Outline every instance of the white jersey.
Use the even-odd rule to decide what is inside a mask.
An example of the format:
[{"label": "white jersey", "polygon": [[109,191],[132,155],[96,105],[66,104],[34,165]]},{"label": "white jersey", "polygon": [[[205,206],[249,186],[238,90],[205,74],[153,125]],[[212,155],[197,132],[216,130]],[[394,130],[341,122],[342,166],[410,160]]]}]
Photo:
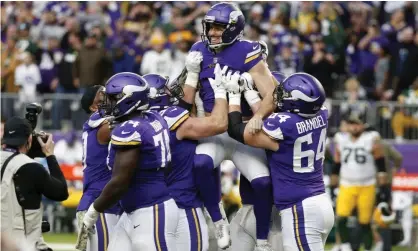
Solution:
[{"label": "white jersey", "polygon": [[340,153],[341,168],[340,171],[340,183],[343,185],[372,185],[376,183],[376,168],[374,158],[372,152],[374,141],[380,137],[379,133],[375,131],[368,131],[362,133],[356,141],[352,139],[349,133],[337,133],[334,138],[336,144]]}]

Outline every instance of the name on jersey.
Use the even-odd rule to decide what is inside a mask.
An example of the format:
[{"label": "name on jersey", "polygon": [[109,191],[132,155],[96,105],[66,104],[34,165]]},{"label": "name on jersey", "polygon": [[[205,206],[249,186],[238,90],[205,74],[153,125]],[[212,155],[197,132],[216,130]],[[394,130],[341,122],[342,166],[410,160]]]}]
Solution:
[{"label": "name on jersey", "polygon": [[296,125],[299,135],[300,134],[313,130],[319,128],[327,126],[323,118],[320,115],[300,122],[297,122]]}]

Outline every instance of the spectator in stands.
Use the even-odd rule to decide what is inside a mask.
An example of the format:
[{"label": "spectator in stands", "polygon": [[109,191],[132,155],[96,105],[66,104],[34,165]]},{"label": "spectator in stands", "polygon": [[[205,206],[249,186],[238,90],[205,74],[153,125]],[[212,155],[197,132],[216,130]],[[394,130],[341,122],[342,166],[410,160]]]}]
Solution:
[{"label": "spectator in stands", "polygon": [[341,117],[344,118],[349,117],[349,115],[354,114],[359,116],[365,114],[367,107],[367,103],[365,102],[366,98],[366,92],[362,87],[357,79],[353,77],[349,79],[345,82],[345,90],[343,94],[343,99],[347,101],[341,103],[340,108]]},{"label": "spectator in stands", "polygon": [[38,64],[40,61],[41,52],[39,48],[34,41],[30,38],[30,34],[31,26],[29,23],[22,23],[18,24],[18,41],[16,45],[20,52],[21,53],[25,52],[26,51],[31,53],[34,57],[34,62]]},{"label": "spectator in stands", "polygon": [[393,56],[398,60],[394,63],[397,71],[395,79],[393,84],[396,88],[395,89],[395,97],[402,93],[404,91],[408,89],[412,84],[414,80],[418,75],[418,72],[416,67],[418,64],[418,31],[414,37],[414,41],[409,41],[408,35],[404,35],[408,40],[405,40],[402,44],[402,48],[400,49],[398,54]]},{"label": "spectator in stands", "polygon": [[171,53],[171,57],[173,61],[173,65],[171,67],[171,72],[169,76],[170,79],[173,80],[178,77],[183,70],[185,66],[185,60],[188,52],[194,42],[195,37],[193,35],[190,31],[180,31],[171,33],[169,37],[169,41],[173,46]]},{"label": "spectator in stands", "polygon": [[327,97],[332,97],[334,88],[334,82],[332,78],[332,73],[334,70],[334,62],[335,64],[334,56],[329,52],[327,50],[323,41],[322,37],[318,36],[314,42],[313,40],[313,52],[309,55],[306,56],[304,62],[305,62],[303,70],[304,71],[314,76],[321,82],[324,87]]},{"label": "spectator in stands", "polygon": [[396,112],[392,120],[392,128],[394,132],[396,138],[395,139],[399,142],[403,142],[405,129],[410,128],[414,128],[418,129],[418,111],[417,107],[412,105],[418,105],[418,77],[416,77],[415,80],[410,88],[402,93],[398,98],[398,102],[401,106],[401,110]]},{"label": "spectator in stands", "polygon": [[34,62],[32,54],[28,52],[25,52],[21,54],[22,63],[16,68],[15,73],[15,85],[20,87],[19,92],[19,102],[15,104],[15,109],[19,109],[21,104],[26,103],[37,102],[37,95],[36,88],[42,81],[38,65]]},{"label": "spectator in stands", "polygon": [[387,89],[389,82],[389,71],[390,61],[389,46],[388,48],[389,42],[386,38],[382,37],[382,38],[375,41],[371,44],[371,49],[372,53],[378,57],[374,71],[375,87],[376,98],[379,99],[383,98],[387,100],[390,98],[386,94],[384,98],[383,92]]},{"label": "spectator in stands", "polygon": [[126,49],[121,41],[115,41],[113,45],[112,46],[112,62],[113,72],[114,74],[122,72],[134,72],[135,60],[133,53],[129,53]]},{"label": "spectator in stands", "polygon": [[31,30],[31,34],[34,41],[37,41],[41,48],[47,48],[48,46],[49,41],[47,41],[51,38],[57,38],[58,40],[62,40],[61,39],[65,33],[65,27],[60,26],[58,23],[55,11],[50,10],[46,10],[42,15],[41,21],[40,22],[37,26],[32,28]]},{"label": "spectator in stands", "polygon": [[311,22],[316,16],[315,10],[314,7],[314,3],[312,2],[302,1],[304,2],[298,2],[298,6],[296,8],[300,9],[298,10],[296,15],[294,19],[291,20],[291,28],[293,29],[297,29],[297,30],[300,34],[305,35],[309,34],[311,31],[311,25],[310,27]]},{"label": "spectator in stands", "polygon": [[112,72],[110,69],[110,59],[107,57],[106,52],[102,46],[98,43],[98,39],[94,33],[89,32],[87,37],[84,42],[84,46],[80,50],[75,61],[73,69],[74,86],[80,89],[81,93],[86,86],[100,85],[104,85],[106,80]]},{"label": "spectator in stands", "polygon": [[366,90],[368,94],[373,93],[374,87],[374,73],[375,65],[377,60],[377,56],[372,53],[371,48],[371,43],[381,38],[380,35],[380,28],[375,20],[372,20],[369,24],[368,30],[366,35],[362,38],[360,40],[358,44],[358,48],[360,52],[360,56],[361,68],[358,78],[361,84]]},{"label": "spectator in stands", "polygon": [[69,165],[73,165],[81,163],[82,159],[82,145],[80,141],[77,136],[76,132],[74,131],[73,131],[68,134],[68,136],[63,138],[56,143],[54,151],[56,155],[57,159],[60,163],[64,163]]},{"label": "spectator in stands", "polygon": [[286,75],[290,75],[297,72],[299,68],[299,59],[297,51],[294,51],[295,47],[293,47],[292,43],[285,43],[287,44],[282,44],[280,48],[280,54],[276,56],[277,68],[277,70]]},{"label": "spectator in stands", "polygon": [[39,65],[40,70],[41,74],[42,82],[37,88],[38,92],[42,94],[43,93],[50,93],[55,91],[58,86],[59,81],[58,76],[58,66],[63,58],[63,52],[59,49],[60,42],[58,38],[51,36],[47,41],[48,44],[46,49],[44,49],[41,55],[41,61]]},{"label": "spectator in stands", "polygon": [[170,76],[171,72],[171,66],[173,65],[170,50],[165,47],[167,40],[164,34],[161,30],[157,29],[153,33],[150,38],[149,43],[152,49],[148,51],[144,54],[142,61],[141,68],[141,74],[143,75],[152,73],[157,74],[164,76]]},{"label": "spectator in stands", "polygon": [[6,44],[2,45],[1,60],[1,92],[16,93],[18,92],[18,88],[15,84],[15,70],[18,64],[18,60],[17,58],[19,53],[16,47],[17,38],[12,36],[13,37],[7,37]]}]

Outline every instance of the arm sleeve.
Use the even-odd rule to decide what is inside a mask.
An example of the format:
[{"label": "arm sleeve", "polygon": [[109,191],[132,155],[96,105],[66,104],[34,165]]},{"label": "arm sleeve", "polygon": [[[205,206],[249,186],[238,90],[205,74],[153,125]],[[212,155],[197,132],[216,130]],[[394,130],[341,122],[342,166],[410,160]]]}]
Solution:
[{"label": "arm sleeve", "polygon": [[18,194],[19,202],[24,209],[38,209],[41,201],[41,195],[45,195],[49,199],[57,201],[62,201],[68,198],[68,191],[66,182],[58,164],[54,156],[49,156],[47,160],[50,171],[50,175],[41,164],[35,162],[29,163],[21,167],[15,175],[14,180],[16,188],[16,193]]},{"label": "arm sleeve", "polygon": [[246,125],[246,124],[243,123],[242,118],[242,114],[239,112],[232,112],[228,114],[228,132],[229,136],[238,141],[244,143],[244,133]]},{"label": "arm sleeve", "polygon": [[69,195],[68,193],[68,189],[66,181],[62,172],[55,156],[51,155],[52,156],[46,157],[50,174],[44,172],[45,174],[41,182],[38,183],[38,186],[42,194],[51,200],[62,201],[67,199]]}]

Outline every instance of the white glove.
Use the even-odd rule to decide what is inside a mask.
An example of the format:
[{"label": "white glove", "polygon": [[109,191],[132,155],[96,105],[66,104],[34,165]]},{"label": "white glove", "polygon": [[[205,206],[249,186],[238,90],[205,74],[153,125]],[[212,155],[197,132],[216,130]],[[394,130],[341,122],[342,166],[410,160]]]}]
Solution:
[{"label": "white glove", "polygon": [[187,71],[187,77],[185,83],[186,84],[194,88],[196,88],[199,78],[199,74],[201,70],[201,66],[200,65],[203,60],[203,57],[200,51],[192,51],[187,55],[185,64]]},{"label": "white glove", "polygon": [[250,74],[246,72],[245,72],[241,74],[239,81],[240,86],[242,86],[243,87],[245,91],[250,90],[254,90],[254,82]]},{"label": "white glove", "polygon": [[99,212],[97,212],[92,204],[87,211],[79,212],[76,214],[78,222],[79,231],[75,248],[78,250],[82,251],[86,251],[87,249],[87,245],[88,239],[90,234],[95,234],[94,225],[97,221],[99,214]]},{"label": "white glove", "polygon": [[93,205],[92,203],[88,210],[85,214],[83,220],[83,225],[88,229],[93,229],[93,227],[97,221],[99,216],[99,211],[98,213],[94,207],[94,203]]},{"label": "white glove", "polygon": [[247,102],[250,106],[252,106],[258,102],[262,100],[261,99],[258,92],[255,90],[248,90],[244,92],[244,96]]},{"label": "white glove", "polygon": [[225,66],[221,69],[219,64],[216,64],[214,71],[215,77],[215,79],[209,78],[209,81],[212,88],[214,92],[215,99],[222,98],[222,99],[226,99],[226,90],[223,81],[223,79],[228,68],[228,66]]},{"label": "white glove", "polygon": [[239,84],[240,74],[238,71],[233,74],[232,75],[232,71],[229,71],[226,76],[223,77],[223,81],[226,88],[228,92],[229,100],[229,104],[232,105],[240,105],[241,96],[241,92],[244,90]]}]

